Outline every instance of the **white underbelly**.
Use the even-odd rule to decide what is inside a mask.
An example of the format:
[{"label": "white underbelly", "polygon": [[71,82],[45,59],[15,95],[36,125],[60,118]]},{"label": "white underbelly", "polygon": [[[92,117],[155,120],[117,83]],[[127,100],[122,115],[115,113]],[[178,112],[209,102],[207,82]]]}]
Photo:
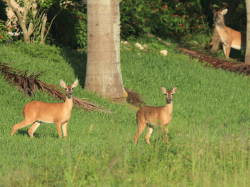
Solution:
[{"label": "white underbelly", "polygon": [[35,122],[41,123],[50,124],[55,123],[51,121],[47,121],[39,120]]},{"label": "white underbelly", "polygon": [[231,47],[235,49],[240,50],[241,48],[241,46],[237,45],[232,45]]}]

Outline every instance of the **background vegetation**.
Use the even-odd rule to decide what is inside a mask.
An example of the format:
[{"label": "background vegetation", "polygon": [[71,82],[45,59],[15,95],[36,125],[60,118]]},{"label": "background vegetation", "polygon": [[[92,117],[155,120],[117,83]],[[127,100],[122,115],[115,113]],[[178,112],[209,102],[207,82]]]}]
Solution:
[{"label": "background vegetation", "polygon": [[[238,1],[223,0],[225,1],[213,0],[175,0],[171,1],[165,0],[157,0],[153,1],[149,0],[123,0],[120,5],[121,15],[121,35],[124,40],[133,37],[143,36],[148,33],[152,33],[163,38],[170,38],[175,39],[179,42],[187,41],[191,39],[194,39],[204,46],[207,46],[209,42],[213,23],[213,10],[227,7],[229,11],[228,15],[226,15],[226,24],[237,30],[245,31],[246,21],[245,1],[242,0]],[[51,29],[50,36],[47,42],[65,46],[72,48],[86,48],[87,32],[87,17],[86,4],[81,1],[73,0],[65,6],[61,5],[59,0],[48,0],[44,1],[41,1],[41,9],[47,12],[50,21],[56,16]],[[4,15],[4,11],[0,11],[0,19],[6,20],[6,16]],[[4,5],[0,0],[0,10],[4,10]],[[4,37],[1,33],[2,27],[0,27],[0,35]],[[9,40],[9,38],[5,38],[5,40]]]}]

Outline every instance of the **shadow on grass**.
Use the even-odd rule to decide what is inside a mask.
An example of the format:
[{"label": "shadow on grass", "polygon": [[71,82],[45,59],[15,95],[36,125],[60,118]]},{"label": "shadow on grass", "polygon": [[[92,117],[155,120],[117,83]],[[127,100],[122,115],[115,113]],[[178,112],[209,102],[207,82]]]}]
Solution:
[{"label": "shadow on grass", "polygon": [[[46,136],[49,137],[53,138],[57,138],[58,140],[58,135],[56,134],[45,134],[35,133],[34,136],[34,138],[42,138]],[[24,130],[26,129],[21,129],[20,131],[19,129],[17,133],[16,131],[16,135],[18,135],[30,137],[28,134],[28,129]]]},{"label": "shadow on grass", "polygon": [[61,51],[61,53],[65,60],[70,64],[74,71],[74,73],[79,80],[80,84],[80,85],[84,87],[85,81],[86,71],[87,59],[87,55],[85,51],[79,51],[67,48],[62,48]]},{"label": "shadow on grass", "polygon": [[50,134],[40,133],[42,134],[38,133],[35,133],[34,136],[34,138],[52,138],[59,139],[59,136],[56,134]]},{"label": "shadow on grass", "polygon": [[22,129],[20,130],[19,130],[15,133],[23,136],[29,136],[27,130]]}]

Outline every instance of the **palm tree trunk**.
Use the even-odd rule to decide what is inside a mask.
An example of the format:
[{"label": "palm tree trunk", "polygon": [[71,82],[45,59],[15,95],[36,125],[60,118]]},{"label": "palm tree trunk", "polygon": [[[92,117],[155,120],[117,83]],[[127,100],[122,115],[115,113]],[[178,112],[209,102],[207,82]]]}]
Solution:
[{"label": "palm tree trunk", "polygon": [[117,99],[125,98],[127,96],[123,86],[120,64],[120,23],[119,0],[89,0],[87,5],[88,17],[88,46],[87,67],[85,85],[85,89],[96,93],[106,98]]}]

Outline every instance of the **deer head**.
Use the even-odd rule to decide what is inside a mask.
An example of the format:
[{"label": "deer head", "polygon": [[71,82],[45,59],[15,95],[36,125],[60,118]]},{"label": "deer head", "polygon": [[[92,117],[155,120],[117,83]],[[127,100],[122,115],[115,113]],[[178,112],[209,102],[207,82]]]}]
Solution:
[{"label": "deer head", "polygon": [[224,20],[224,15],[226,15],[228,11],[228,9],[222,9],[224,10],[214,11],[213,15],[214,13],[213,19],[214,17],[214,24],[217,25],[225,25]]},{"label": "deer head", "polygon": [[167,90],[166,88],[162,87],[161,86],[161,90],[166,97],[166,100],[167,104],[173,103],[172,102],[173,98],[173,94],[175,94],[177,89],[176,87],[171,90]]},{"label": "deer head", "polygon": [[60,86],[65,89],[67,98],[69,98],[69,100],[72,96],[73,92],[73,88],[74,88],[78,85],[79,81],[76,79],[73,84],[69,86],[62,80],[60,80]]}]

